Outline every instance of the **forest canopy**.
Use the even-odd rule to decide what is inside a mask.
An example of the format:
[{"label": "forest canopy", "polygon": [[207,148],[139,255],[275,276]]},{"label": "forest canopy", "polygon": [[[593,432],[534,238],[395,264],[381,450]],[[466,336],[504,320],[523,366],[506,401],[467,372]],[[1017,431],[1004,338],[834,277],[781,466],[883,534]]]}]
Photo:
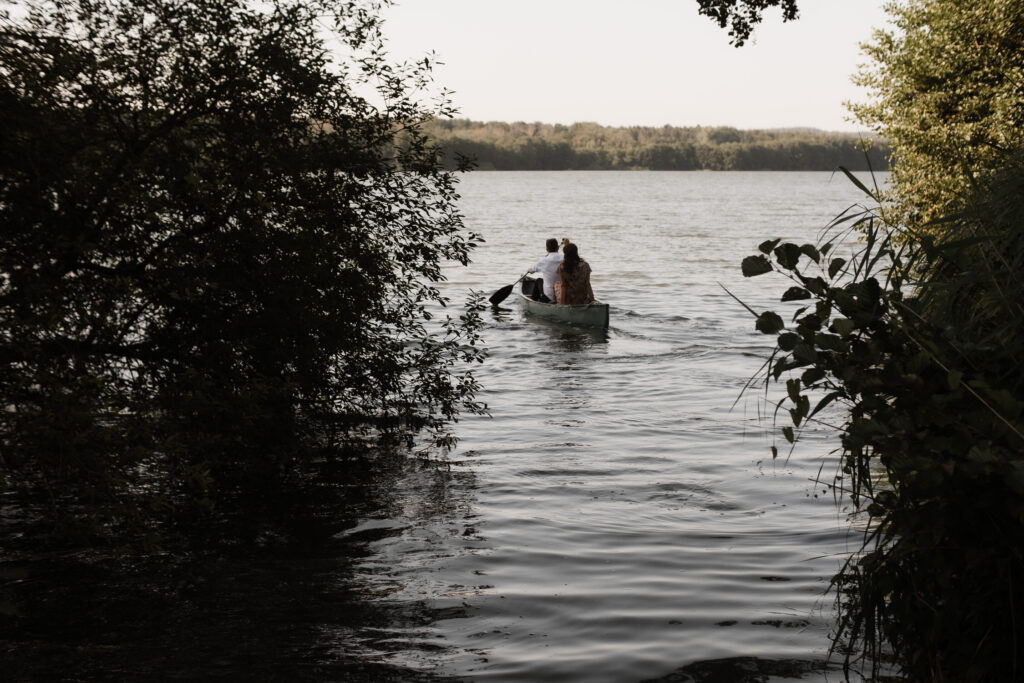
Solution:
[{"label": "forest canopy", "polygon": [[480,122],[457,119],[430,121],[422,130],[443,150],[446,165],[453,169],[462,157],[470,157],[481,170],[720,170],[832,171],[841,166],[854,170],[886,170],[890,150],[884,141],[869,141],[854,133],[837,133],[804,128],[764,130],[741,130],[730,127],[608,127],[589,122],[571,124]]}]

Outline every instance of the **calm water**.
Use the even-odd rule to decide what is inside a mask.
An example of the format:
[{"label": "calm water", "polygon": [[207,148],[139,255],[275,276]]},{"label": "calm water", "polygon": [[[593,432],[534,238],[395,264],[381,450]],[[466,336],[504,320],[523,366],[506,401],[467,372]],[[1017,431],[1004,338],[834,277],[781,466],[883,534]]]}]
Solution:
[{"label": "calm water", "polygon": [[745,666],[778,679],[839,680],[821,670],[832,624],[832,597],[823,598],[829,579],[854,543],[844,515],[814,479],[821,467],[830,481],[835,443],[827,433],[809,435],[789,460],[772,462],[770,418],[757,388],[738,400],[742,388],[767,356],[767,338],[752,331],[752,317],[722,290],[721,282],[757,310],[773,307],[786,284],[766,277],[743,281],[738,263],[765,238],[782,237],[812,242],[829,219],[862,198],[846,178],[825,173],[526,172],[470,174],[460,184],[466,223],[487,238],[469,269],[450,269],[448,293],[459,299],[471,288],[489,293],[513,281],[542,254],[545,238],[569,236],[592,267],[595,294],[612,305],[610,330],[586,332],[526,318],[509,297],[501,310],[487,312],[486,340],[493,356],[478,372],[492,417],[464,419],[457,428],[462,443],[444,472],[417,469],[400,478],[388,511],[362,521],[347,534],[367,545],[353,577],[367,598],[407,620],[347,634],[345,650],[406,667],[480,681],[636,681],[661,678],[693,663],[716,660],[703,669],[687,668],[673,680],[731,680],[728,666]]}]

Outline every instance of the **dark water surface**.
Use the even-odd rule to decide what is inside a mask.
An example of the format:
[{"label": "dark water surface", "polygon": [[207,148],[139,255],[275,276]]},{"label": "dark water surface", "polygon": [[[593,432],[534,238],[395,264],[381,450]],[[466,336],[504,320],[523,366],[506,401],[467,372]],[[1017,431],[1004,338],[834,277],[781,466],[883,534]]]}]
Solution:
[{"label": "dark water surface", "polygon": [[469,269],[451,267],[446,292],[458,301],[471,289],[489,293],[512,281],[542,255],[545,238],[570,236],[592,267],[595,293],[611,304],[611,329],[587,332],[525,317],[512,300],[485,315],[491,359],[478,370],[492,417],[465,418],[456,428],[462,442],[444,467],[401,458],[356,466],[343,464],[326,479],[351,491],[344,509],[310,508],[253,547],[181,564],[157,557],[120,574],[123,585],[110,585],[109,558],[74,557],[76,590],[65,590],[67,560],[29,564],[14,556],[0,558],[0,664],[13,680],[259,680],[571,682],[841,680],[823,664],[833,618],[827,582],[854,544],[845,517],[815,477],[831,481],[835,443],[829,433],[809,434],[791,459],[772,462],[770,417],[757,388],[736,400],[768,354],[767,338],[753,332],[752,316],[722,290],[721,282],[758,311],[775,307],[785,281],[741,278],[738,263],[763,240],[777,236],[812,242],[828,220],[861,198],[850,182],[826,173],[491,172],[468,175],[461,184],[466,223],[487,238]]}]

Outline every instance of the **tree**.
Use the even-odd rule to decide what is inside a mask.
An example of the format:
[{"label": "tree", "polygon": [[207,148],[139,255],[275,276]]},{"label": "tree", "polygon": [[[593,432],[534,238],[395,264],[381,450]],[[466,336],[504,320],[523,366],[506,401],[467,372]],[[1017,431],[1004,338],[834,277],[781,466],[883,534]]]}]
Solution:
[{"label": "tree", "polygon": [[[4,19],[0,33],[0,215],[0,405],[3,482],[34,502],[44,501],[53,520],[82,519],[89,533],[108,533],[133,520],[146,529],[165,512],[224,510],[238,496],[261,498],[293,476],[302,462],[358,440],[406,441],[425,428],[440,446],[452,445],[446,426],[462,410],[481,411],[468,363],[479,360],[476,307],[452,317],[437,287],[445,261],[467,262],[477,236],[465,233],[456,204],[455,182],[416,127],[432,115],[412,98],[429,80],[429,62],[392,66],[384,48],[375,2],[198,0],[32,0]],[[434,114],[450,115],[446,100]]]},{"label": "tree", "polygon": [[872,101],[850,106],[860,122],[875,128],[888,140],[897,161],[891,179],[897,220],[913,228],[962,208],[963,188],[1001,165],[1000,159],[1024,141],[1024,100],[1020,92],[1024,63],[1024,4],[1013,0],[982,0],[968,4],[951,0],[914,0],[886,5],[896,29],[876,31],[872,43],[863,46],[871,62],[862,68],[855,81],[872,90]]},{"label": "tree", "polygon": [[762,21],[764,10],[770,7],[780,7],[783,13],[783,21],[795,20],[799,14],[796,0],[697,0],[699,4],[699,13],[715,20],[721,28],[729,27],[729,34],[732,38],[732,44],[739,47],[745,44],[756,25]]}]

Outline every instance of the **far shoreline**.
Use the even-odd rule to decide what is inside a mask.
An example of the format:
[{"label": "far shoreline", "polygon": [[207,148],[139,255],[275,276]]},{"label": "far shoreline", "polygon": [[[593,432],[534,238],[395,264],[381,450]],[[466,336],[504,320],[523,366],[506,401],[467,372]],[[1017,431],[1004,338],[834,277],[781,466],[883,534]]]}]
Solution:
[{"label": "far shoreline", "polygon": [[854,171],[888,170],[892,164],[888,141],[866,137],[861,133],[836,133],[803,128],[760,130],[741,130],[729,127],[607,127],[592,123],[562,124],[481,122],[462,119],[436,120],[423,122],[420,132],[437,148],[446,169],[454,170],[467,160],[475,161],[477,170],[510,171],[615,171],[638,170],[661,171],[833,171],[841,167]]}]

